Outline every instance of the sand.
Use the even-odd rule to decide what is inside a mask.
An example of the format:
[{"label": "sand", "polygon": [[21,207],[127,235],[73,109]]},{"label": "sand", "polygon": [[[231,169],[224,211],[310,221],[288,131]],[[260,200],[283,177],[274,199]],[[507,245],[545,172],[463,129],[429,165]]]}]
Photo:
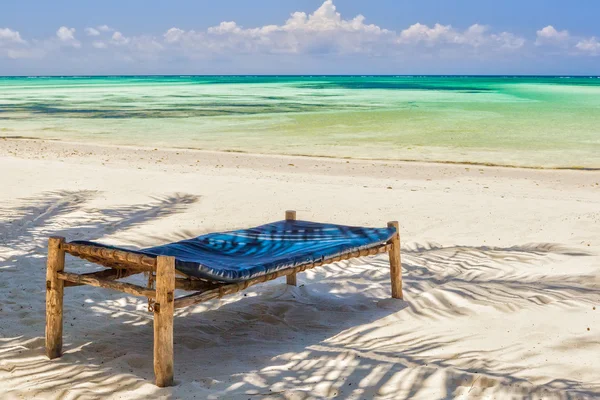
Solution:
[{"label": "sand", "polygon": [[[88,145],[49,141],[0,139],[0,375],[0,398],[121,399],[171,398],[176,399],[388,399],[491,398],[562,399],[600,398],[600,171],[541,170],[416,163],[397,163]],[[94,239],[125,246],[148,246],[217,230],[247,227],[282,218],[286,209],[296,209],[301,219],[380,227],[397,218],[401,225],[405,301],[390,299],[389,270],[386,255],[331,264],[299,275],[299,287],[287,287],[283,278],[226,298],[175,311],[175,387],[160,389],[152,384],[152,320],[144,299],[91,287],[68,288],[65,297],[64,357],[49,362],[44,355],[45,244],[49,235],[61,235],[71,239]],[[69,257],[66,268],[82,272],[88,263]]]}]

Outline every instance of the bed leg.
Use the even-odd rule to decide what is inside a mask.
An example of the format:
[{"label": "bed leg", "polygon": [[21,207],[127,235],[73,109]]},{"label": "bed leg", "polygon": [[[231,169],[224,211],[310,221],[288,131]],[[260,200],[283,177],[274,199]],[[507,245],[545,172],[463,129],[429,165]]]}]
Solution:
[{"label": "bed leg", "polygon": [[388,227],[392,227],[396,228],[396,233],[391,240],[391,248],[389,252],[391,282],[392,294],[392,298],[403,299],[402,284],[402,271],[400,249],[400,242],[399,225],[398,221],[388,222]]},{"label": "bed leg", "polygon": [[[297,279],[296,273],[291,274],[286,276],[286,281],[287,285],[297,286]],[[290,210],[289,210],[285,212],[285,219],[289,221],[297,220],[296,219],[296,211]]]},{"label": "bed leg", "polygon": [[175,278],[175,258],[168,256],[157,256],[156,285],[156,301],[154,305],[154,368],[156,381],[156,385],[160,387],[173,386],[174,368],[173,345],[173,326],[174,304]]},{"label": "bed leg", "polygon": [[46,318],[45,337],[46,354],[50,360],[61,356],[62,352],[63,314],[63,305],[64,281],[58,278],[58,273],[64,271],[65,257],[65,253],[61,245],[65,243],[65,238],[61,237],[50,237],[48,243],[47,271],[46,276]]}]

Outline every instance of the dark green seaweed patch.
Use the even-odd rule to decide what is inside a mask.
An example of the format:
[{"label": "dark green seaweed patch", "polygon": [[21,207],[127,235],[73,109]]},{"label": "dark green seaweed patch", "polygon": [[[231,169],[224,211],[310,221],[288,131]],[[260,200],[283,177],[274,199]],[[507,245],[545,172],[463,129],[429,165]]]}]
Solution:
[{"label": "dark green seaweed patch", "polygon": [[[6,105],[1,108],[0,112],[7,112],[29,114],[38,114],[75,118],[97,118],[101,119],[138,118],[172,118],[203,117],[237,115],[256,115],[268,113],[293,113],[326,110],[331,110],[331,105],[323,103],[289,102],[247,103],[237,103],[207,102],[193,105],[187,104],[167,104],[160,106],[141,107],[127,104],[119,104],[118,108],[111,108],[105,107],[101,108],[85,107],[80,108],[62,107],[52,104],[35,102],[35,103]],[[336,105],[335,109],[339,111],[361,109],[365,106],[357,105]]]},{"label": "dark green seaweed patch", "polygon": [[328,89],[370,90],[374,89],[393,90],[416,90],[439,91],[460,91],[468,93],[482,93],[492,91],[492,89],[483,87],[456,86],[446,85],[424,84],[405,82],[366,82],[358,81],[338,82],[332,81],[330,82],[300,83],[295,86],[302,88],[319,90]]}]

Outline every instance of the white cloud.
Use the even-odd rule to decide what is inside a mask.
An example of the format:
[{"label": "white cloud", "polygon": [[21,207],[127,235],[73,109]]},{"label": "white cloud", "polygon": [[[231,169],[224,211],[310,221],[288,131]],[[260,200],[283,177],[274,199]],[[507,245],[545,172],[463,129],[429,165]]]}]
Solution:
[{"label": "white cloud", "polygon": [[74,34],[75,32],[75,28],[70,28],[63,26],[62,26],[57,30],[56,34],[58,38],[62,41],[70,41],[75,40]]},{"label": "white cloud", "polygon": [[477,23],[465,28],[438,23],[431,25],[417,23],[397,31],[372,24],[361,14],[349,18],[341,15],[332,0],[325,0],[313,13],[298,11],[279,23],[253,27],[242,26],[235,21],[225,21],[203,30],[184,30],[174,26],[159,36],[144,33],[127,36],[106,24],[84,28],[85,35],[78,41],[74,27],[61,26],[53,37],[25,41],[18,32],[7,28],[0,28],[0,57],[23,58],[49,58],[62,52],[67,56],[69,47],[77,47],[100,60],[104,57],[107,63],[117,60],[137,61],[142,60],[161,60],[165,61],[186,59],[217,60],[222,63],[233,59],[264,60],[266,55],[271,60],[283,60],[291,64],[293,55],[302,55],[304,60],[310,60],[316,65],[327,57],[330,64],[355,55],[370,60],[387,60],[390,64],[409,63],[419,59],[470,58],[480,60],[496,60],[513,51],[515,59],[529,52],[561,54],[568,56],[579,54],[600,55],[600,42],[596,37],[586,38],[572,35],[566,30],[559,31],[550,24],[536,32],[532,29],[527,39],[512,32],[495,31],[492,27]]},{"label": "white cloud", "polygon": [[184,30],[174,27],[163,34],[166,45],[181,47],[187,54],[232,54],[254,53],[281,54],[358,54],[389,56],[394,53],[402,52],[405,46],[414,46],[439,47],[453,45],[459,45],[475,48],[487,48],[515,50],[525,46],[525,39],[508,32],[492,33],[487,26],[475,24],[464,30],[458,30],[449,25],[436,24],[432,27],[417,23],[398,33],[367,22],[362,14],[350,19],[344,19],[337,10],[332,0],[326,0],[313,13],[295,12],[281,25],[266,25],[247,29],[233,21],[225,21],[202,32]]},{"label": "white cloud", "polygon": [[129,43],[130,41],[130,39],[126,38],[121,32],[117,31],[115,31],[112,36],[112,41],[114,44],[121,45],[125,45]]},{"label": "white cloud", "polygon": [[[305,12],[294,12],[291,16],[280,29],[287,31],[292,31],[296,30],[317,32],[338,31],[356,32],[359,31],[377,33],[390,32],[372,24],[368,25],[364,23],[365,17],[359,14],[351,20],[344,20],[339,12],[337,12],[332,0],[327,0],[312,14],[307,16]],[[262,28],[278,28],[275,26],[271,25]]]},{"label": "white cloud", "polygon": [[569,32],[566,30],[558,31],[551,25],[549,25],[536,32],[536,40],[535,44],[539,46],[539,45],[550,44],[565,44],[569,40],[570,36]]},{"label": "white cloud", "polygon": [[181,38],[185,33],[186,32],[182,30],[174,27],[167,30],[163,36],[165,40],[167,43],[171,43],[179,41]]},{"label": "white cloud", "polygon": [[228,22],[221,22],[219,26],[213,27],[209,27],[208,29],[208,33],[213,34],[239,33],[243,31],[240,27],[238,27],[236,23],[232,21]]},{"label": "white cloud", "polygon": [[398,43],[414,43],[423,42],[434,43],[443,38],[447,40],[449,33],[453,31],[452,27],[448,25],[435,24],[434,28],[430,28],[426,25],[416,23],[401,32],[398,38]]},{"label": "white cloud", "polygon": [[452,45],[464,45],[476,48],[484,46],[488,46],[496,48],[513,49],[517,49],[521,47],[525,44],[525,39],[508,32],[502,32],[498,34],[489,33],[489,27],[484,25],[476,24],[472,25],[464,31],[460,31],[449,25],[436,24],[432,27],[417,23],[400,32],[397,39],[398,44],[411,45],[424,44],[431,47],[435,46]]},{"label": "white cloud", "polygon": [[94,28],[88,27],[84,29],[86,30],[85,31],[88,36],[99,36],[100,34],[99,30],[98,30]]},{"label": "white cloud", "polygon": [[21,37],[19,32],[18,31],[14,31],[8,28],[0,28],[0,44],[5,43],[25,43],[25,42]]},{"label": "white cloud", "polygon": [[590,38],[581,40],[576,44],[576,48],[582,52],[592,55],[600,55],[600,41],[595,36]]},{"label": "white cloud", "polygon": [[114,32],[115,30],[114,28],[110,27],[107,25],[98,25],[100,26],[93,27],[89,27],[85,28],[85,31],[88,36],[92,36],[94,37],[102,35],[104,33]]},{"label": "white cloud", "polygon": [[65,26],[62,26],[57,30],[56,35],[61,42],[70,46],[78,48],[82,45],[74,36],[75,32],[75,28],[69,28]]},{"label": "white cloud", "polygon": [[232,51],[244,53],[330,53],[334,54],[363,52],[368,53],[383,51],[382,47],[393,42],[393,32],[372,24],[365,24],[365,16],[359,15],[352,19],[346,20],[337,12],[332,0],[327,0],[311,14],[300,12],[292,13],[289,19],[282,25],[269,25],[253,28],[245,28],[232,21],[226,21],[209,28],[205,32],[187,31],[176,28],[169,29],[163,36],[167,43],[179,45],[189,52],[227,53]]}]

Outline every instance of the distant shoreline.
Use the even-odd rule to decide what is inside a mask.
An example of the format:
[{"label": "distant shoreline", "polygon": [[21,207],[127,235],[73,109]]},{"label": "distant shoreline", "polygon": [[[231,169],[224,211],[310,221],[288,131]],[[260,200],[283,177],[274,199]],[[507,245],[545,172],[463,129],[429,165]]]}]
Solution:
[{"label": "distant shoreline", "polygon": [[202,153],[219,154],[241,154],[250,156],[267,157],[297,158],[304,159],[323,159],[335,161],[343,161],[372,162],[387,164],[394,163],[400,164],[405,163],[417,164],[440,165],[462,166],[469,167],[486,167],[546,171],[600,171],[600,168],[576,166],[556,167],[532,166],[523,166],[504,164],[481,162],[458,161],[403,159],[367,158],[353,157],[342,157],[296,153],[264,153],[230,149],[213,150],[212,149],[192,147],[139,146],[135,145],[119,144],[95,143],[91,142],[67,140],[43,138],[31,136],[0,136],[0,140],[7,141],[36,141],[97,147],[102,148],[126,148],[134,150],[144,150],[151,151],[158,150],[170,152],[182,151],[189,151]]},{"label": "distant shoreline", "polygon": [[281,77],[301,77],[305,78],[312,77],[318,78],[319,77],[401,77],[408,78],[412,77],[419,78],[427,77],[440,78],[583,78],[600,79],[600,75],[593,74],[573,75],[560,75],[496,74],[425,74],[140,74],[116,74],[100,75],[93,74],[89,75],[0,75],[0,79],[3,78],[106,78],[125,77],[129,78],[136,77],[147,77],[151,78],[160,77],[182,78],[191,77],[268,77],[272,78]]}]

